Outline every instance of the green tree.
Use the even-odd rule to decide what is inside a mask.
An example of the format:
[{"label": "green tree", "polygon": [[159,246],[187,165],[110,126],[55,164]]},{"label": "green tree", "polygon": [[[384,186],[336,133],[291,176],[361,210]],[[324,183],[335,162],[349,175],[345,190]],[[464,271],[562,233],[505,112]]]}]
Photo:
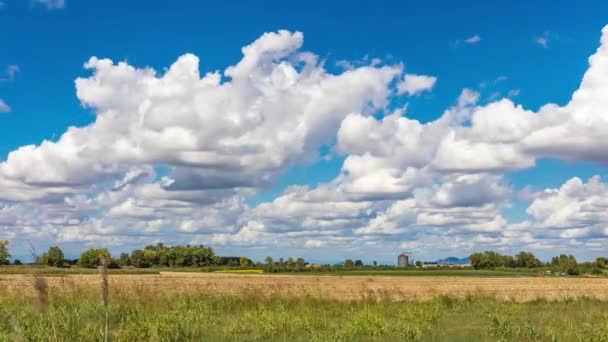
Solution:
[{"label": "green tree", "polygon": [[145,263],[150,266],[159,264],[159,256],[157,251],[152,249],[144,248],[143,252],[144,256]]},{"label": "green tree", "polygon": [[46,264],[50,266],[57,267],[62,267],[64,263],[64,254],[60,247],[56,246],[53,246],[49,248],[47,252],[42,255],[46,254]]},{"label": "green tree", "polygon": [[131,266],[131,259],[129,254],[124,252],[122,253],[121,253],[118,261],[119,265],[124,267],[125,266]]},{"label": "green tree", "polygon": [[597,267],[602,268],[606,268],[606,267],[608,264],[608,258],[603,257],[599,257],[596,259],[596,263]]},{"label": "green tree", "polygon": [[9,260],[11,257],[11,255],[8,250],[9,241],[5,240],[0,240],[0,265],[7,265],[9,264]]},{"label": "green tree", "polygon": [[291,257],[289,257],[287,261],[287,268],[291,270],[293,270],[295,268],[296,264],[293,258]]},{"label": "green tree", "polygon": [[481,261],[482,255],[481,253],[474,253],[469,256],[469,259],[472,267],[476,269],[480,269],[481,265]]},{"label": "green tree", "polygon": [[49,265],[48,257],[48,253],[46,252],[43,253],[43,254],[36,259],[36,263],[39,265],[45,266]]},{"label": "green tree", "polygon": [[[506,267],[513,268],[518,267],[518,262],[516,258],[516,257],[511,256],[507,255],[500,255],[499,253],[499,257],[498,266],[494,266],[497,267]],[[524,267],[526,266],[522,266],[520,267]]]},{"label": "green tree", "polygon": [[580,270],[577,262],[574,256],[570,255],[561,254],[560,256],[552,258],[551,265],[556,266],[560,271],[570,275],[576,275],[580,274]]},{"label": "green tree", "polygon": [[239,261],[240,266],[245,266],[243,267],[250,266],[252,264],[251,260],[243,256],[241,257],[240,258],[240,263]]},{"label": "green tree", "polygon": [[169,267],[169,262],[170,261],[169,254],[166,252],[164,251],[160,253],[158,259],[158,264],[161,266]]},{"label": "green tree", "polygon": [[361,260],[356,260],[355,262],[355,266],[363,266],[363,264]]},{"label": "green tree", "polygon": [[515,261],[516,267],[533,268],[541,267],[542,266],[542,262],[540,260],[535,257],[533,253],[527,252],[522,251],[515,256]]},{"label": "green tree", "polygon": [[376,267],[377,267],[377,261],[374,260],[373,262],[373,266]]},{"label": "green tree", "polygon": [[81,254],[78,260],[78,265],[81,267],[92,268],[104,265],[105,262],[107,264],[111,262],[111,254],[107,249],[103,248],[99,248],[97,249],[90,249],[86,251]]},{"label": "green tree", "polygon": [[144,252],[144,251],[139,249],[132,251],[132,252],[130,257],[132,266],[133,266],[137,268],[145,268],[150,267],[145,257]]},{"label": "green tree", "polygon": [[351,259],[346,259],[344,262],[344,267],[347,268],[353,268],[354,266],[355,265],[353,260]]},{"label": "green tree", "polygon": [[470,255],[469,258],[472,266],[476,269],[488,269],[500,267],[516,267],[517,263],[515,259],[511,256],[504,255],[491,251],[486,251],[482,253],[475,253]]},{"label": "green tree", "polygon": [[272,257],[271,256],[267,256],[265,259],[266,266],[267,265],[274,265],[274,261]]},{"label": "green tree", "polygon": [[415,262],[415,266],[420,268],[421,266],[422,268],[422,262],[420,260],[416,260]]},{"label": "green tree", "polygon": [[302,258],[300,257],[296,259],[296,268],[299,270],[303,269],[305,266],[305,260]]}]

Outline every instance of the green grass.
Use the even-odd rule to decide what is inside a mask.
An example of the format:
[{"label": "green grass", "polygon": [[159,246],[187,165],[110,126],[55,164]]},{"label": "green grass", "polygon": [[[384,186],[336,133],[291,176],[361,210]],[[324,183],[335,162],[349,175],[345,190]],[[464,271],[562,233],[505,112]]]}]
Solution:
[{"label": "green grass", "polygon": [[353,270],[334,272],[324,272],[288,273],[295,275],[326,275],[349,276],[441,276],[484,277],[524,277],[537,276],[539,275],[532,270],[520,271],[485,270],[457,270],[444,269],[432,270],[434,269],[416,270]]},{"label": "green grass", "polygon": [[[332,271],[325,270],[317,271],[268,273],[262,272],[267,275],[277,274],[300,275],[308,276],[313,275],[320,276],[324,275],[335,276],[452,276],[475,277],[526,277],[535,276],[539,275],[532,270],[523,269],[521,270],[488,270],[458,269],[391,269],[387,270],[377,269],[332,269]],[[74,274],[97,274],[100,272],[96,269],[92,269],[75,267],[67,268],[60,268],[32,265],[22,265],[18,266],[12,265],[0,267],[0,275],[5,274],[37,274],[47,276],[60,276]],[[158,274],[165,271],[170,272],[213,272],[243,274],[257,274],[263,271],[258,269],[248,269],[221,267],[191,268],[160,268],[150,268],[138,269],[134,268],[112,269],[107,270],[109,274]]]},{"label": "green grass", "polygon": [[[203,294],[176,295],[168,293],[124,293],[119,290],[111,292],[109,312],[110,341],[555,341],[608,341],[608,302],[586,299],[557,302],[538,301],[522,304],[478,297],[461,298],[440,297],[430,301],[337,301],[308,298],[267,297],[254,294],[247,296],[214,296]],[[83,291],[51,296],[50,307],[43,312],[26,296],[0,296],[0,341],[103,341],[105,310],[97,293]]]},{"label": "green grass", "polygon": [[[333,268],[330,270],[315,270],[300,272],[289,272],[287,271],[275,273],[263,272],[267,275],[272,275],[276,274],[280,275],[323,276],[452,276],[475,277],[526,277],[539,276],[539,273],[531,269],[515,269],[493,270],[457,269],[375,269],[368,268],[364,269],[345,269]],[[154,269],[161,272],[165,271],[170,272],[208,272],[239,273],[243,274],[250,273],[258,273],[260,270],[251,270],[234,268],[236,269],[222,268],[156,268]]]},{"label": "green grass", "polygon": [[[308,276],[407,276],[414,277],[423,276],[472,277],[533,277],[544,276],[544,272],[538,272],[532,269],[509,269],[487,270],[461,269],[346,269],[316,270],[301,272],[286,272],[270,273],[260,269],[220,267],[205,267],[171,268],[165,267],[145,268],[139,269],[130,267],[119,269],[108,269],[108,274],[127,275],[133,275],[160,274],[160,272],[170,272],[203,273],[212,272],[245,275],[252,274],[279,275]],[[32,265],[11,265],[0,267],[0,275],[18,274],[37,274],[41,276],[54,276],[99,274],[99,270],[79,267],[60,268]],[[608,276],[606,271],[603,277]],[[579,275],[585,277],[590,275]]]}]

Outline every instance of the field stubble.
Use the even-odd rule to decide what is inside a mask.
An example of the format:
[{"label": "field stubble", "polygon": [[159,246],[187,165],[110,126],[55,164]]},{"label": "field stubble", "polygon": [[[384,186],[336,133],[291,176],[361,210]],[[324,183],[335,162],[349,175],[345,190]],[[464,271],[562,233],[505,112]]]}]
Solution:
[{"label": "field stubble", "polygon": [[[236,295],[251,294],[258,296],[289,295],[304,296],[336,300],[354,300],[366,298],[377,298],[399,300],[408,299],[425,300],[440,296],[463,297],[475,295],[519,302],[538,300],[561,300],[585,297],[603,300],[608,300],[608,278],[516,277],[512,278],[500,277],[495,278],[451,277],[329,276],[308,276],[204,273],[162,272],[158,275],[109,275],[110,287],[126,292],[152,291],[156,292],[195,293]],[[99,284],[99,275],[69,275],[62,277],[47,277],[50,290],[54,292],[81,290],[87,287],[96,288]],[[31,277],[24,275],[1,275],[0,280],[0,289],[5,293],[17,293],[32,292]]]}]

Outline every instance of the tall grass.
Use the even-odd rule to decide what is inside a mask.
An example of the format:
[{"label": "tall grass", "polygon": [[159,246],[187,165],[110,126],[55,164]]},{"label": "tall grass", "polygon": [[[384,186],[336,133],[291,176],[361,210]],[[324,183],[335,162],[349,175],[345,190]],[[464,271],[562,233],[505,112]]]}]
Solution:
[{"label": "tall grass", "polygon": [[117,286],[102,270],[100,287],[90,287],[67,277],[58,290],[50,291],[45,311],[41,312],[34,293],[5,291],[0,280],[0,341],[102,341],[398,341],[439,341],[448,340],[471,341],[608,341],[608,302],[583,298],[554,302],[541,300],[525,303],[519,303],[478,296],[459,298],[445,296],[426,301],[394,301],[379,293],[349,301],[338,301],[303,295],[283,295],[269,294],[261,289],[230,295],[215,295],[201,291],[185,292],[157,289],[144,283],[140,286],[128,287]]},{"label": "tall grass", "polygon": [[109,335],[109,280],[107,270],[108,260],[104,258],[103,263],[100,274],[101,274],[101,285],[103,308],[105,313],[104,328],[104,341],[107,342]]}]

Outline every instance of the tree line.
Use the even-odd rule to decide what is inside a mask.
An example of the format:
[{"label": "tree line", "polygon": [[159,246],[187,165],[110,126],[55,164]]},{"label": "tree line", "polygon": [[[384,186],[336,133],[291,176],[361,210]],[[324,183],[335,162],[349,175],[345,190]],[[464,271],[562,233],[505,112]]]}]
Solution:
[{"label": "tree line", "polygon": [[513,256],[507,255],[503,255],[493,251],[486,251],[481,253],[475,253],[469,256],[471,266],[476,269],[518,268],[528,268],[530,269],[541,268],[558,273],[564,273],[570,275],[577,275],[582,273],[603,274],[603,270],[608,268],[608,258],[602,257],[598,257],[595,262],[585,262],[579,263],[573,255],[562,254],[554,257],[549,262],[545,263],[541,261],[532,253],[523,251]]},{"label": "tree line", "polygon": [[[250,259],[244,256],[236,257],[217,256],[211,247],[186,245],[170,246],[161,243],[134,250],[129,253],[121,253],[118,258],[114,258],[106,248],[92,248],[85,251],[75,260],[65,259],[63,251],[57,246],[52,246],[41,255],[36,257],[36,264],[58,267],[68,267],[74,265],[85,268],[93,268],[104,266],[109,268],[132,267],[138,268],[161,267],[215,267],[219,266],[263,268],[266,272],[296,272],[317,270],[324,271],[331,271],[338,266],[320,265],[316,264],[310,265],[302,258],[280,258],[276,260],[269,256],[265,258],[264,263],[259,262],[255,263]],[[513,256],[505,255],[492,251],[471,254],[469,258],[472,268],[480,269],[521,268],[550,270],[554,272],[576,275],[582,273],[603,274],[603,270],[608,269],[608,257],[598,257],[595,262],[585,262],[579,263],[574,256],[563,254],[553,257],[548,263],[543,263],[532,253],[523,251]],[[0,265],[6,265],[10,264],[11,255],[8,249],[9,242],[5,240],[0,240]],[[364,266],[361,260],[346,259],[338,268],[343,269],[350,269]],[[21,265],[21,260],[14,260],[12,264]],[[376,267],[378,263],[374,261],[372,266]]]},{"label": "tree line", "polygon": [[501,267],[514,268],[520,267],[521,268],[535,268],[540,267],[544,264],[531,253],[522,251],[514,256],[507,255],[503,255],[493,251],[484,251],[486,252],[470,254],[469,259],[472,267],[476,269],[492,269]]},{"label": "tree line", "polygon": [[[130,253],[122,253],[115,259],[107,248],[91,248],[81,253],[78,259],[66,259],[60,247],[52,246],[45,252],[40,255],[35,255],[35,263],[56,267],[67,267],[75,265],[86,268],[93,268],[104,266],[109,268],[132,267],[140,268],[157,267],[195,267],[218,266],[250,266],[254,263],[247,257],[224,257],[215,255],[212,248],[200,245],[196,246],[168,246],[161,243],[134,250]],[[0,265],[6,265],[10,264],[11,255],[8,250],[8,241],[0,240]],[[13,264],[21,264],[21,260],[14,260]]]},{"label": "tree line", "polygon": [[110,268],[127,267],[144,268],[155,267],[199,267],[222,266],[249,266],[253,264],[251,260],[245,257],[224,257],[215,255],[213,249],[202,245],[194,246],[188,245],[168,246],[162,243],[158,243],[155,245],[150,245],[143,248],[134,250],[129,253],[121,253],[117,259],[113,258],[110,252],[106,248],[90,249],[82,253],[77,262],[80,267],[93,268],[93,267],[106,266]]},{"label": "tree line", "polygon": [[[81,253],[78,259],[66,259],[60,247],[56,246],[49,247],[47,251],[36,257],[35,263],[55,267],[66,267],[77,266],[85,268],[94,268],[101,267],[116,268],[131,267],[138,268],[161,267],[174,267],[178,268],[189,267],[215,267],[219,266],[242,267],[251,267],[262,268],[267,272],[305,271],[308,264],[303,258],[280,258],[276,261],[270,256],[265,258],[265,263],[259,262],[255,263],[249,258],[242,256],[236,257],[215,255],[212,248],[200,245],[196,246],[187,245],[169,246],[161,243],[150,245],[140,249],[136,249],[128,253],[121,253],[117,258],[113,257],[110,251],[105,248],[91,248]],[[8,251],[8,241],[0,241],[0,264],[8,264],[11,257]],[[352,267],[362,265],[360,260],[353,261],[349,259],[344,264]],[[15,260],[12,264],[21,264],[20,260]]]}]

